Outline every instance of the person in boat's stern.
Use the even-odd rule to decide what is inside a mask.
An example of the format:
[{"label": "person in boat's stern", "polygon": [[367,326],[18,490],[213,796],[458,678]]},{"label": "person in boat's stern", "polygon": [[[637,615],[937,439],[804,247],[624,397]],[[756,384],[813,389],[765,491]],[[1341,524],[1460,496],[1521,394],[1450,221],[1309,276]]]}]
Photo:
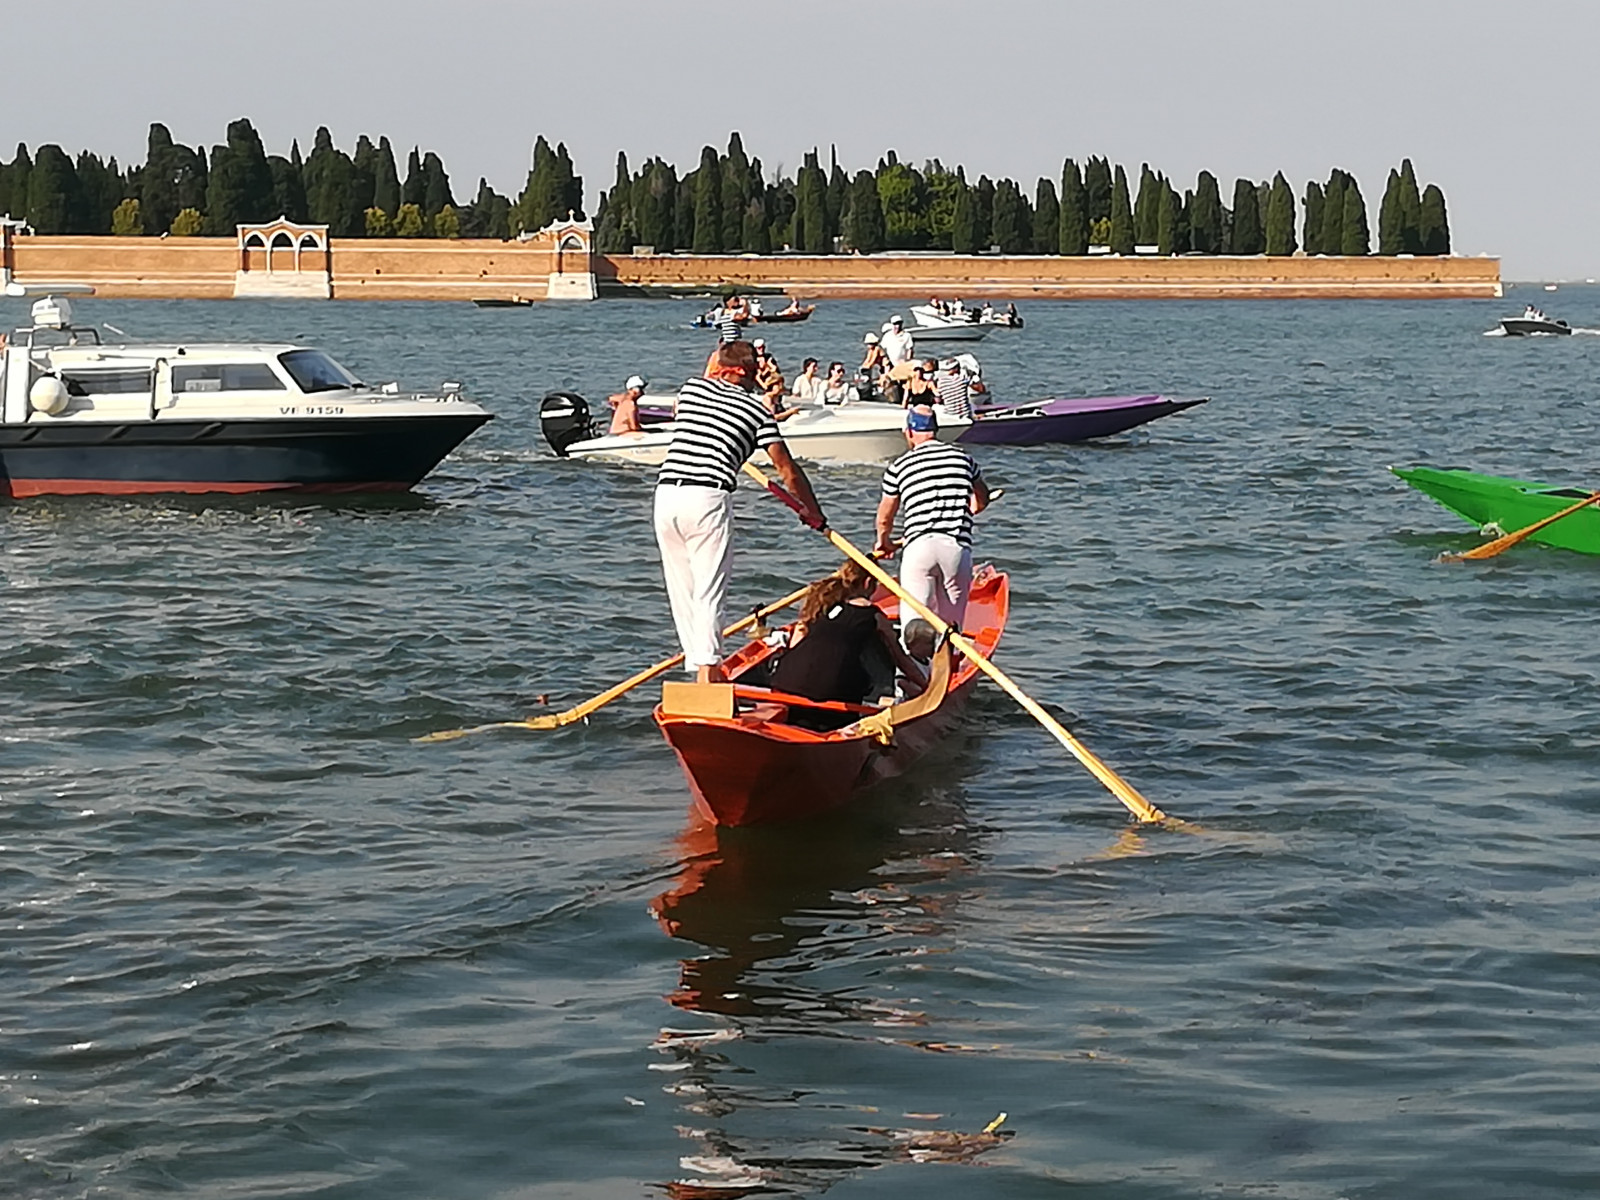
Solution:
[{"label": "person in boat's stern", "polygon": [[654,526],[673,617],[687,666],[703,682],[715,681],[719,662],[721,614],[727,589],[732,533],[732,495],[741,466],[759,447],[764,449],[786,487],[820,520],[822,511],[805,473],[794,460],[756,389],[756,358],[749,342],[723,342],[703,378],[688,381],[677,396],[675,428],[657,483],[654,502]]},{"label": "person in boat's stern", "polygon": [[[910,448],[886,468],[882,480],[882,496],[877,512],[875,553],[881,557],[892,557],[894,521],[899,514],[903,530],[900,581],[905,590],[947,622],[959,626],[964,617],[972,576],[971,518],[988,504],[990,492],[975,461],[963,449],[937,440],[938,420],[932,407],[921,405],[907,409],[905,435]],[[901,631],[916,614],[905,605],[901,611]]]}]

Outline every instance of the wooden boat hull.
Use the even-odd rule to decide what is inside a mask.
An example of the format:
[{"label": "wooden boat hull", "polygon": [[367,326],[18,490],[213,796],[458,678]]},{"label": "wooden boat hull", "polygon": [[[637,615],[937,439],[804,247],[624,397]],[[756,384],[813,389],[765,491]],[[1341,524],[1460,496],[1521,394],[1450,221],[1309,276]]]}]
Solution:
[{"label": "wooden boat hull", "polygon": [[[1419,467],[1391,469],[1398,477],[1479,528],[1493,524],[1505,533],[1513,532],[1554,514],[1591,494],[1589,490],[1577,487],[1563,487],[1454,469]],[[1529,536],[1529,541],[1588,554],[1600,554],[1600,511],[1587,507]]]},{"label": "wooden boat hull", "polygon": [[[894,727],[888,743],[855,725],[823,734],[783,722],[737,714],[732,718],[674,716],[657,707],[654,718],[681,765],[699,813],[712,824],[737,827],[800,820],[838,809],[866,788],[907,770],[954,729],[980,673],[969,661],[957,662],[942,701],[928,711]],[[974,579],[966,620],[969,636],[991,655],[1003,632],[1009,605],[1008,577],[985,567]],[[752,643],[725,660],[724,667],[733,678],[766,656],[762,643]],[[892,617],[899,606],[882,592],[874,602]],[[760,701],[765,689],[737,689],[743,699]]]},{"label": "wooden boat hull", "polygon": [[1114,435],[1165,416],[1180,412],[1206,402],[1204,398],[1176,399],[1159,395],[1045,400],[1020,404],[983,407],[976,412],[973,424],[957,439],[963,443],[1021,445],[1066,444]]},{"label": "wooden boat hull", "polygon": [[814,306],[807,306],[794,312],[785,312],[781,311],[770,314],[763,314],[753,319],[758,323],[765,324],[802,322],[810,318],[814,310]]}]

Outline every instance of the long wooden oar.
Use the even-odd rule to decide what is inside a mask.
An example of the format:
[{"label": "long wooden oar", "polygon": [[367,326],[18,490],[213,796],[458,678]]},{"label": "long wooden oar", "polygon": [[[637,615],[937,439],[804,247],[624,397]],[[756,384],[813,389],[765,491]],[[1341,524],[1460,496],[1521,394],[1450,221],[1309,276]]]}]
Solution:
[{"label": "long wooden oar", "polygon": [[1030,697],[983,653],[980,648],[903,589],[897,580],[840,534],[823,524],[812,511],[747,461],[743,468],[748,475],[797,512],[805,523],[823,533],[839,550],[864,568],[905,605],[947,637],[952,644],[1014,699],[1067,749],[1142,823],[1168,822],[1167,816],[1095,755]]},{"label": "long wooden oar", "polygon": [[[454,740],[479,732],[500,728],[543,730],[554,729],[578,722],[637,687],[680,665],[684,659],[681,653],[643,670],[609,689],[561,713],[540,715],[513,721],[502,721],[471,727],[440,731],[420,736],[411,740],[417,742],[437,742]],[[759,609],[723,630],[723,636],[731,636],[802,599],[808,589],[808,584],[785,597]]]},{"label": "long wooden oar", "polygon": [[1600,501],[1600,491],[1596,491],[1584,499],[1552,515],[1511,533],[1502,536],[1463,553],[1447,553],[1439,556],[1440,562],[1456,562],[1488,559],[1497,556],[1537,532],[1559,520]]}]

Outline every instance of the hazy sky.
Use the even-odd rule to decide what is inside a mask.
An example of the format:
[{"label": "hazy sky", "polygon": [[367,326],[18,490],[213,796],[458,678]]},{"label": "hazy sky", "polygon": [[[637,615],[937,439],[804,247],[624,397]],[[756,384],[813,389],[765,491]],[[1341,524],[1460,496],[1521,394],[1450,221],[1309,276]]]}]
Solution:
[{"label": "hazy sky", "polygon": [[212,145],[233,117],[250,116],[273,153],[327,125],[347,151],[361,132],[440,152],[460,200],[469,200],[480,174],[505,193],[519,190],[535,134],[566,142],[592,199],[611,180],[619,147],[634,164],[655,153],[690,168],[706,142],[722,147],[737,128],[749,153],[791,171],[807,148],[834,143],[846,168],[871,167],[886,147],[915,162],[932,157],[1031,185],[1041,173],[1057,177],[1063,157],[1102,154],[1131,168],[1146,160],[1182,189],[1207,167],[1231,196],[1233,178],[1284,172],[1297,189],[1337,164],[1359,178],[1374,222],[1388,169],[1410,154],[1422,183],[1438,182],[1447,196],[1456,251],[1502,255],[1507,279],[1600,277],[1600,159],[1588,144],[1600,4],[1552,0],[1524,11],[1499,0],[1195,0],[1097,0],[977,0],[673,2],[669,0],[472,0],[281,0],[247,4],[226,0],[85,0],[50,6],[1,0],[11,68],[0,75],[0,144],[55,142],[141,162],[148,123],[163,120],[179,141]]}]

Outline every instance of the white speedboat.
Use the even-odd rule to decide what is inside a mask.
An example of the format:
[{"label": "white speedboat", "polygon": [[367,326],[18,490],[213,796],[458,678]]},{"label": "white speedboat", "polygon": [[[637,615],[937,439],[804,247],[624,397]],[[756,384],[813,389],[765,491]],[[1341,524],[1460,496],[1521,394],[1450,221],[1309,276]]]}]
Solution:
[{"label": "white speedboat", "polygon": [[[886,462],[906,450],[903,408],[886,404],[858,403],[835,406],[802,406],[801,411],[780,423],[779,429],[792,454],[809,462],[870,464]],[[553,392],[543,399],[540,410],[541,426],[547,442],[560,457],[604,460],[654,466],[662,464],[672,437],[673,423],[654,424],[637,433],[597,435],[585,399],[573,392]],[[954,442],[972,423],[941,412],[939,438]]]},{"label": "white speedboat", "polygon": [[1501,330],[1506,336],[1568,335],[1572,332],[1571,327],[1564,321],[1551,319],[1537,307],[1528,305],[1520,316],[1503,318],[1499,321]]},{"label": "white speedboat", "polygon": [[961,327],[974,325],[1021,328],[1023,324],[1022,318],[1011,311],[1002,311],[987,307],[980,309],[969,309],[928,304],[911,306],[910,310],[919,327],[926,328]]},{"label": "white speedboat", "polygon": [[95,328],[73,326],[69,294],[92,293],[87,286],[7,284],[7,296],[44,295],[32,306],[32,324],[15,332],[0,355],[0,497],[78,494],[405,491],[492,416],[459,394],[459,384],[444,384],[436,395],[402,394],[392,385],[371,389],[321,350],[290,344],[102,344]]}]

